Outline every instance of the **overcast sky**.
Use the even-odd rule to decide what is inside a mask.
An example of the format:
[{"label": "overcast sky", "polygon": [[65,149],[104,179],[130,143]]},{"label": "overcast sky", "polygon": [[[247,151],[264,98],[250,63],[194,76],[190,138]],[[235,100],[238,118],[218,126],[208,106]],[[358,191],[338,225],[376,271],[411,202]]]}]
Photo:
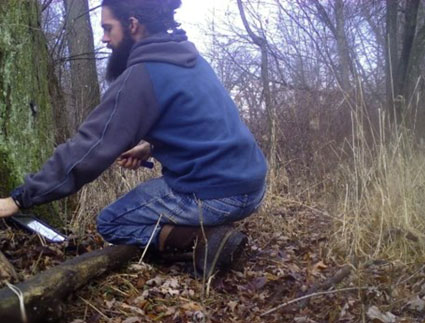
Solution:
[{"label": "overcast sky", "polygon": [[182,24],[182,28],[188,33],[189,38],[200,46],[201,46],[200,42],[205,39],[205,34],[202,29],[206,27],[211,20],[214,11],[216,16],[221,16],[230,4],[235,2],[235,0],[182,0],[182,6],[176,11],[176,20]]}]

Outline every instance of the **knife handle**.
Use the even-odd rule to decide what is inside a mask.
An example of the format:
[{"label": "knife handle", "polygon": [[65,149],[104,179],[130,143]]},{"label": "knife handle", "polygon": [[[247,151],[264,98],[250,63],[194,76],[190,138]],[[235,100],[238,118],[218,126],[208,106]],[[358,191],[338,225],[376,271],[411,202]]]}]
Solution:
[{"label": "knife handle", "polygon": [[154,167],[154,163],[152,162],[147,161],[143,161],[141,164],[141,166],[145,167],[146,168],[152,169]]}]

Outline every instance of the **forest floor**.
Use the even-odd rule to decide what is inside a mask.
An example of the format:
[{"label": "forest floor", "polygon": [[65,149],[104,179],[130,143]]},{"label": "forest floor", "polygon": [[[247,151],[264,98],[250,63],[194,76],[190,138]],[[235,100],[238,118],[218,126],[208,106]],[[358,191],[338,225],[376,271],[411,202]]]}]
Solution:
[{"label": "forest floor", "polygon": [[[355,268],[346,264],[329,248],[332,231],[331,219],[318,209],[295,202],[287,203],[253,216],[240,224],[241,229],[250,236],[241,268],[216,277],[209,283],[194,278],[189,269],[190,264],[178,263],[171,265],[157,264],[147,261],[140,264],[138,258],[118,272],[111,272],[93,281],[84,288],[69,297],[63,322],[84,323],[106,322],[123,323],[148,322],[360,322],[424,322],[425,312],[425,265],[409,265],[377,261]],[[19,279],[23,280],[45,269],[56,265],[73,256],[102,247],[104,243],[94,232],[89,232],[76,246],[68,244],[45,244],[38,237],[7,226],[3,222],[0,226],[0,248],[19,273]],[[308,296],[303,300],[298,298]]]}]

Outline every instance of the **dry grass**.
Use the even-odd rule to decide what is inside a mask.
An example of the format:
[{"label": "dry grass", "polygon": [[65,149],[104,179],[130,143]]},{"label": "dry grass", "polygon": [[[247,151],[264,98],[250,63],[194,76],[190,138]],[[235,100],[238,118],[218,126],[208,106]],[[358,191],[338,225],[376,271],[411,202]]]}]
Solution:
[{"label": "dry grass", "polygon": [[140,184],[152,178],[160,176],[160,168],[157,164],[153,170],[141,168],[135,171],[122,169],[121,167],[115,165],[102,174],[98,179],[82,188],[78,195],[78,206],[70,221],[70,226],[75,233],[79,234],[83,234],[87,228],[94,225],[96,217],[102,209]]},{"label": "dry grass", "polygon": [[424,206],[425,173],[424,169],[425,163],[424,152],[415,145],[414,135],[402,126],[388,126],[387,116],[381,112],[379,116],[379,131],[374,135],[368,136],[365,130],[370,124],[361,107],[352,113],[353,127],[352,141],[349,146],[351,158],[348,165],[342,165],[339,171],[340,180],[336,189],[340,192],[337,199],[336,208],[339,218],[335,235],[335,245],[343,249],[347,256],[365,259],[381,259],[398,260],[405,263],[416,262],[425,257],[424,233],[425,225]]}]

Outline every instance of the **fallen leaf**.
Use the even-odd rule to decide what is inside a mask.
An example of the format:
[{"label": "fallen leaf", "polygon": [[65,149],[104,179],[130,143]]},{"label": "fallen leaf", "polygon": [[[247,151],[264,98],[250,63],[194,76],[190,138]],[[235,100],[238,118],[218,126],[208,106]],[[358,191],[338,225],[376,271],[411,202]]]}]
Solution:
[{"label": "fallen leaf", "polygon": [[135,298],[132,303],[140,308],[143,308],[147,302],[147,301],[144,296],[139,296]]},{"label": "fallen leaf", "polygon": [[142,315],[140,316],[145,316],[145,312],[141,309],[137,307],[133,306],[131,306],[125,303],[121,303],[121,307],[124,309],[125,309],[129,310],[135,314]]},{"label": "fallen leaf", "polygon": [[259,290],[265,286],[268,280],[266,277],[256,277],[258,278],[254,278],[251,283],[255,290]]},{"label": "fallen leaf", "polygon": [[138,289],[142,289],[145,284],[146,284],[146,280],[142,277],[139,277],[137,281],[136,286]]},{"label": "fallen leaf", "polygon": [[312,269],[312,273],[313,275],[317,275],[319,272],[325,269],[327,269],[327,266],[322,262],[324,261],[320,261],[314,265]]},{"label": "fallen leaf", "polygon": [[164,316],[169,316],[175,314],[177,311],[175,307],[168,307],[165,313],[164,312]]},{"label": "fallen leaf", "polygon": [[396,316],[390,312],[382,313],[379,308],[375,306],[371,306],[368,310],[367,312],[367,316],[372,320],[378,320],[379,322],[386,323],[395,323],[396,321]]},{"label": "fallen leaf", "polygon": [[341,311],[340,315],[340,319],[352,319],[350,320],[354,319],[354,316],[350,313],[349,309],[355,304],[355,301],[354,300],[350,300],[346,302]]},{"label": "fallen leaf", "polygon": [[267,278],[267,280],[272,281],[278,280],[279,278],[279,277],[270,273],[265,273],[265,278]]},{"label": "fallen leaf", "polygon": [[140,318],[136,317],[130,317],[126,319],[121,323],[140,323],[142,322]]},{"label": "fallen leaf", "polygon": [[407,304],[409,309],[412,310],[419,312],[421,312],[424,310],[425,306],[425,301],[421,298],[418,297],[420,296],[416,296],[414,299],[410,300]]},{"label": "fallen leaf", "polygon": [[110,310],[116,302],[115,298],[114,298],[110,301],[105,300],[105,303],[108,309]]},{"label": "fallen leaf", "polygon": [[317,323],[316,321],[312,320],[305,316],[303,317],[296,317],[294,318],[294,322],[299,323]]},{"label": "fallen leaf", "polygon": [[163,285],[163,287],[179,288],[177,287],[179,287],[179,283],[177,279],[175,278],[169,278],[171,279],[167,279]]},{"label": "fallen leaf", "polygon": [[181,308],[186,311],[198,311],[202,309],[202,307],[198,304],[194,302],[190,302],[182,305]]},{"label": "fallen leaf", "polygon": [[179,295],[180,293],[180,291],[176,289],[179,287],[179,283],[177,279],[175,278],[169,278],[171,279],[167,279],[162,285],[161,288],[161,292],[164,294],[168,294],[172,296]]},{"label": "fallen leaf", "polygon": [[154,277],[156,278],[151,279],[146,282],[146,285],[150,286],[154,286],[154,285],[158,286],[162,284],[163,280],[164,279],[159,276]]},{"label": "fallen leaf", "polygon": [[229,301],[227,305],[233,313],[234,312],[235,312],[236,307],[238,303],[235,301]]}]

